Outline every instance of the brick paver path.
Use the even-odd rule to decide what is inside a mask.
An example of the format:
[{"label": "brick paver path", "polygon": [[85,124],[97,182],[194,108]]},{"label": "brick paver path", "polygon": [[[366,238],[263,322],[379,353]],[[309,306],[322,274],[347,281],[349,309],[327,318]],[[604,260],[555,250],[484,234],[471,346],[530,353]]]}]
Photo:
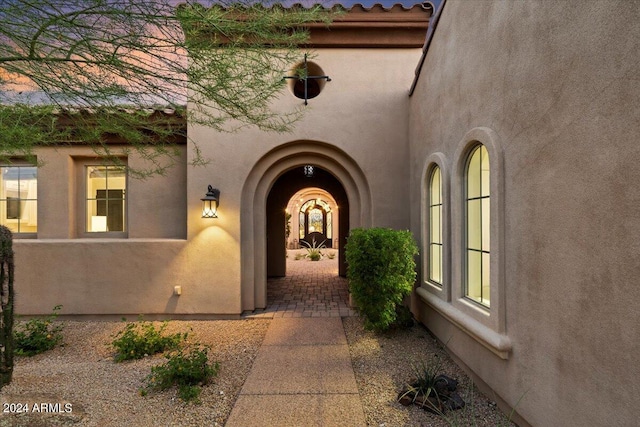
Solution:
[{"label": "brick paver path", "polygon": [[267,284],[267,308],[253,311],[245,314],[245,317],[340,317],[356,315],[355,311],[348,306],[348,285],[346,279],[338,276],[338,262],[337,251],[333,251],[337,256],[333,259],[323,258],[319,261],[312,261],[305,259],[295,260],[296,254],[300,253],[304,254],[305,250],[289,250],[287,261],[287,276],[279,278],[269,278]]}]

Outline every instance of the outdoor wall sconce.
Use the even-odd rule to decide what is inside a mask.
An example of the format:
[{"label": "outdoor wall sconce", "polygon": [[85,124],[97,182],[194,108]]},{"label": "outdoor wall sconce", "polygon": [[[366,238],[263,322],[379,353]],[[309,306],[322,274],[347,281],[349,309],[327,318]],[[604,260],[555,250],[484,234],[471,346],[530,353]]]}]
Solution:
[{"label": "outdoor wall sconce", "polygon": [[221,190],[215,189],[209,184],[208,190],[204,198],[201,199],[203,203],[202,218],[217,218],[217,210],[219,205],[220,191]]}]

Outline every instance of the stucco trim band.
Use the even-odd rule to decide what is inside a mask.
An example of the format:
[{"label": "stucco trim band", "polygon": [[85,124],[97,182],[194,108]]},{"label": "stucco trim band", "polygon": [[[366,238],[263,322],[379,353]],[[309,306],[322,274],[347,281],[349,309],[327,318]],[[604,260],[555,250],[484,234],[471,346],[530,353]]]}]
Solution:
[{"label": "stucco trim band", "polygon": [[509,358],[509,354],[512,349],[512,344],[509,337],[498,333],[467,315],[458,310],[450,304],[420,286],[416,291],[417,295],[432,308],[453,324],[500,358],[505,360]]}]

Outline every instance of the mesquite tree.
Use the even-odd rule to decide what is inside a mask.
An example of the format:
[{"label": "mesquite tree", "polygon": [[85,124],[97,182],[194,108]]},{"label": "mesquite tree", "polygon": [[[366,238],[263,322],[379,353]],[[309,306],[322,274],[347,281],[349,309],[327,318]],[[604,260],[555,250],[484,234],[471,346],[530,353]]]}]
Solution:
[{"label": "mesquite tree", "polygon": [[[167,128],[166,123],[149,120],[150,111],[168,109],[187,115],[188,123],[204,125],[219,131],[234,130],[246,126],[255,126],[262,130],[287,131],[300,114],[300,109],[292,111],[275,111],[270,107],[285,85],[282,78],[303,56],[298,47],[308,40],[307,24],[329,20],[334,12],[318,6],[285,8],[268,2],[208,0],[3,0],[0,4],[0,136],[0,163],[17,156],[33,158],[33,148],[42,145],[80,142],[91,145],[99,154],[118,159],[104,139],[104,135],[117,135],[152,165],[148,170],[138,170],[141,174],[162,172],[178,154],[167,137],[187,129]],[[57,127],[56,113],[72,121],[72,127]],[[198,147],[194,146],[193,163],[203,163]]]},{"label": "mesquite tree", "polygon": [[6,384],[10,383],[13,371],[13,359],[14,355],[13,336],[14,310],[13,312],[14,300],[14,291],[13,287],[14,273],[14,262],[12,244],[12,232],[5,226],[0,226],[0,336],[0,389]]}]

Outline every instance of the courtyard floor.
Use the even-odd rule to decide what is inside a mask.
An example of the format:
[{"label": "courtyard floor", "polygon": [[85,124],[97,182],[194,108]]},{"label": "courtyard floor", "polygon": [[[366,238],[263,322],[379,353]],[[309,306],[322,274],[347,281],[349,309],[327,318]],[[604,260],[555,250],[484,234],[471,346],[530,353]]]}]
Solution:
[{"label": "courtyard floor", "polygon": [[342,317],[357,316],[356,312],[349,306],[348,297],[348,283],[346,278],[338,276],[338,250],[326,249],[325,254],[333,253],[335,256],[332,260],[325,256],[319,261],[313,261],[299,257],[307,253],[305,249],[287,250],[286,277],[269,278],[267,282],[267,308],[244,313],[243,317],[255,318],[306,317]]}]

